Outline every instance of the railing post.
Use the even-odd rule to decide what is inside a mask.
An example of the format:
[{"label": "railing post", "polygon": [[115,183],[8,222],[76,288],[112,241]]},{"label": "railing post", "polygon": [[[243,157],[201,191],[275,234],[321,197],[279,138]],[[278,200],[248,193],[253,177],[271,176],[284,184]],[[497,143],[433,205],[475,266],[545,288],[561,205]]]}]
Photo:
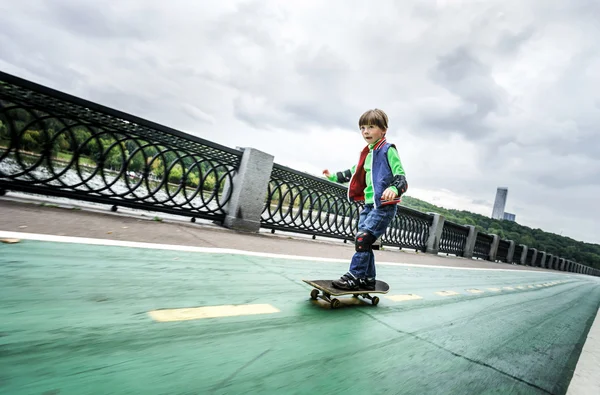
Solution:
[{"label": "railing post", "polygon": [[474,250],[476,242],[478,230],[474,226],[470,225],[466,225],[469,229],[467,240],[465,244],[465,248],[464,250],[463,257],[470,259],[473,257]]},{"label": "railing post", "polygon": [[234,176],[231,197],[226,209],[227,214],[223,223],[225,227],[243,231],[254,232],[258,232],[260,228],[261,218],[265,203],[265,199],[268,192],[268,187],[273,166],[273,156],[252,148],[244,148],[243,154],[238,173]]},{"label": "railing post", "polygon": [[545,263],[547,258],[547,254],[544,250],[542,253],[541,251],[541,258],[539,267],[543,268],[545,267]]},{"label": "railing post", "polygon": [[514,255],[515,247],[515,243],[513,240],[509,240],[509,246],[507,256],[507,263],[513,264],[512,263]]},{"label": "railing post", "polygon": [[433,221],[430,227],[429,232],[429,237],[427,241],[426,248],[426,253],[437,254],[439,250],[439,246],[442,234],[445,219],[446,218],[436,213],[427,213],[433,216]]},{"label": "railing post", "polygon": [[530,266],[534,267],[537,258],[538,250],[536,248],[532,248],[533,253],[532,256],[531,261],[529,263]]},{"label": "railing post", "polygon": [[542,266],[542,267],[550,269],[552,269],[553,255],[551,254],[547,254],[546,256],[546,260],[545,265]]},{"label": "railing post", "polygon": [[491,245],[490,248],[488,259],[490,261],[495,262],[497,253],[498,246],[499,244],[500,238],[499,236],[495,234],[491,234],[492,237],[493,235],[493,240]]},{"label": "railing post", "polygon": [[525,245],[521,245],[522,247],[522,252],[520,257],[519,262],[521,265],[525,265],[527,264],[526,260],[528,252],[528,247]]}]

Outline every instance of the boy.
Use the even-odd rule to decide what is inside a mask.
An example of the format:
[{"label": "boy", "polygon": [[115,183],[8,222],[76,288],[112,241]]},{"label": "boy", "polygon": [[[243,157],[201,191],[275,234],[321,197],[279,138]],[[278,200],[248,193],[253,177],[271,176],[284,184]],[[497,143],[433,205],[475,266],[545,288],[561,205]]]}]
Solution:
[{"label": "boy", "polygon": [[387,142],[385,138],[388,127],[388,117],[382,110],[374,109],[365,112],[359,119],[359,126],[362,136],[368,145],[361,152],[358,163],[350,169],[332,174],[327,169],[322,172],[331,181],[344,183],[349,181],[348,196],[348,201],[365,201],[365,206],[359,217],[358,231],[355,237],[355,253],[352,258],[348,272],[339,279],[332,282],[333,287],[345,290],[374,290],[376,273],[374,255],[372,251],[372,245],[385,231],[391,221],[395,216],[401,195],[406,192],[408,187],[403,168],[395,146]]}]

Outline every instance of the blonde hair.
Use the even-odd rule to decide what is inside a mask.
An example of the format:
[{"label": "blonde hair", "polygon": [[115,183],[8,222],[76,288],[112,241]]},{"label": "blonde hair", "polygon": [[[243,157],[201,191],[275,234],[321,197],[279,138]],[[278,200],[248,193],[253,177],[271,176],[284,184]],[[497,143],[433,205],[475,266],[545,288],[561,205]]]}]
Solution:
[{"label": "blonde hair", "polygon": [[373,109],[369,110],[362,114],[359,120],[359,128],[364,125],[375,125],[384,130],[387,130],[388,126],[388,118],[385,112],[379,109]]}]

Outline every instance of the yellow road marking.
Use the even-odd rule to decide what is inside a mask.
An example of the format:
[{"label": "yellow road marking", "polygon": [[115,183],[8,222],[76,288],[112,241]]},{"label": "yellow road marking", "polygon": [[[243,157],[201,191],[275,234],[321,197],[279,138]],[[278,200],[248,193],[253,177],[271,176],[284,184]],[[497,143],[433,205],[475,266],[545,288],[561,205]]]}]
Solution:
[{"label": "yellow road marking", "polygon": [[467,289],[466,291],[470,293],[477,294],[484,293],[484,291],[477,289]]},{"label": "yellow road marking", "polygon": [[169,322],[193,320],[209,318],[226,317],[249,315],[266,314],[276,313],[280,311],[276,308],[268,304],[250,304],[248,305],[231,305],[209,306],[190,308],[169,309],[153,310],[148,313],[153,320],[160,322]]},{"label": "yellow road marking", "polygon": [[454,291],[440,291],[435,293],[442,296],[449,296],[458,295],[460,294]]},{"label": "yellow road marking", "polygon": [[496,292],[500,292],[502,290],[499,288],[488,288],[488,290]]},{"label": "yellow road marking", "polygon": [[0,238],[0,242],[8,244],[12,244],[19,243],[20,241],[20,239],[12,238],[2,238],[1,240]]},{"label": "yellow road marking", "polygon": [[403,301],[414,300],[423,299],[421,296],[413,294],[406,294],[404,295],[390,295],[385,297],[389,299],[398,302]]}]

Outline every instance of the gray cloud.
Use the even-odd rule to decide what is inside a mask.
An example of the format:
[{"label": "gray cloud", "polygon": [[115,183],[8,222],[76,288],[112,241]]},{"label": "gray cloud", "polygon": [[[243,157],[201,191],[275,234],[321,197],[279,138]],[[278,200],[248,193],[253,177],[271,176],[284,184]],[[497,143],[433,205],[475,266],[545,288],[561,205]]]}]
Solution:
[{"label": "gray cloud", "polygon": [[[595,212],[600,176],[600,142],[596,128],[600,121],[600,100],[598,96],[600,58],[599,25],[600,4],[593,0],[550,2],[544,0],[469,2],[464,1],[408,2],[381,1],[375,6],[358,3],[349,8],[346,2],[253,1],[197,3],[175,0],[168,5],[158,0],[124,0],[107,5],[66,0],[49,3],[33,0],[0,5],[0,69],[229,146],[256,146],[304,169],[351,165],[361,144],[356,123],[363,110],[376,107],[385,109],[390,117],[389,138],[398,144],[412,187],[432,191],[444,188],[465,197],[466,207],[491,205],[497,185],[509,186],[509,210],[532,226],[556,230],[559,224],[570,224],[567,232],[577,239],[600,234],[599,225],[589,222],[589,212]],[[281,147],[281,140],[293,145],[293,149]]]}]

